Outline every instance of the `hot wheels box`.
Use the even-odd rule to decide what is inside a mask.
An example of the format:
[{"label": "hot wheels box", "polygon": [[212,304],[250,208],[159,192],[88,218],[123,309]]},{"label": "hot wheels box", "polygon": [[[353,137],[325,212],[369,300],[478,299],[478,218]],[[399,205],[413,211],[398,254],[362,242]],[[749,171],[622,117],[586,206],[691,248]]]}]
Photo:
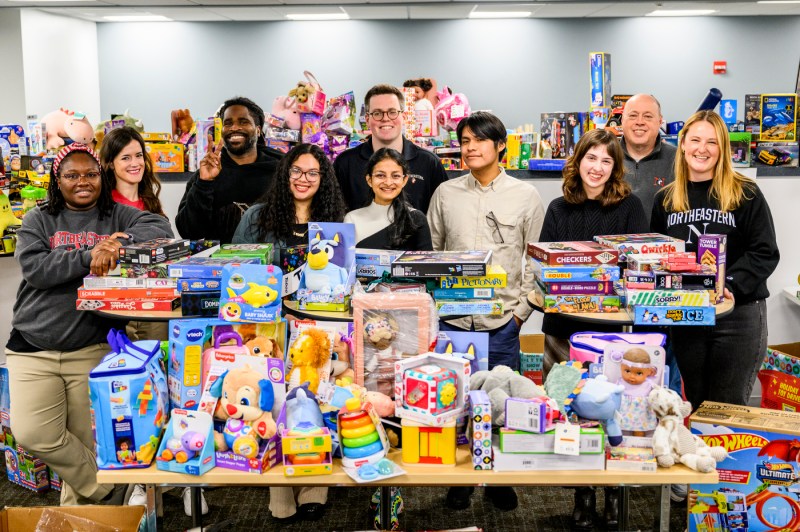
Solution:
[{"label": "hot wheels box", "polygon": [[620,278],[620,270],[618,266],[614,265],[588,266],[547,266],[536,260],[530,258],[534,273],[539,280],[545,283],[556,281],[562,282],[569,281],[578,282],[615,281]]},{"label": "hot wheels box", "polygon": [[634,325],[660,325],[664,326],[679,325],[689,325],[702,326],[715,325],[715,307],[699,307],[669,306],[665,307],[653,306],[637,305],[632,308],[632,313],[634,320]]},{"label": "hot wheels box", "polygon": [[688,530],[694,532],[717,530],[743,530],[742,522],[748,531],[800,530],[800,493],[797,489],[799,469],[796,443],[800,437],[800,414],[795,413],[710,402],[704,402],[690,418],[692,432],[703,438],[708,445],[725,447],[730,456],[716,465],[720,478],[717,484],[690,485],[690,489],[696,497],[690,496],[690,501],[696,501],[689,507]]},{"label": "hot wheels box", "polygon": [[614,248],[619,251],[619,261],[625,261],[627,256],[634,254],[672,253],[685,251],[685,241],[665,235],[654,233],[644,233],[640,234],[606,235],[595,236],[594,240],[600,243]]},{"label": "hot wheels box", "polygon": [[617,254],[615,249],[590,241],[573,241],[571,242],[528,242],[527,247],[527,254],[548,266],[571,265],[612,265],[617,264]]}]

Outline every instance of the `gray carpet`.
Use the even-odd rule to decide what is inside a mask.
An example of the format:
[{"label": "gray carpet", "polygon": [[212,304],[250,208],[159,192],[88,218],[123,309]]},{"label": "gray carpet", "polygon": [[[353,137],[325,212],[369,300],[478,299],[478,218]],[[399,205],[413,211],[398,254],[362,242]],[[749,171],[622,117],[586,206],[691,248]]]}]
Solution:
[{"label": "gray carpet", "polygon": [[[573,491],[567,488],[517,488],[520,504],[516,510],[509,512],[498,511],[483,498],[481,488],[475,491],[470,509],[456,512],[444,508],[445,490],[436,488],[404,488],[405,509],[401,517],[401,524],[404,530],[437,530],[470,526],[478,526],[487,531],[517,532],[568,531]],[[204,518],[205,525],[233,518],[236,523],[224,530],[248,532],[267,530],[304,531],[339,531],[372,530],[372,517],[367,508],[373,489],[367,488],[332,488],[329,493],[328,507],[322,522],[300,522],[290,525],[280,525],[271,518],[268,508],[268,488],[251,488],[219,488],[206,491],[206,499],[211,510]],[[630,530],[652,530],[656,507],[654,491],[650,488],[631,489],[630,508]],[[13,506],[58,505],[58,493],[54,492],[38,495],[11,483],[3,476],[0,480],[0,506]],[[191,527],[191,519],[185,515],[179,488],[164,494],[164,519],[159,521],[161,531],[178,532]],[[680,532],[686,528],[685,504],[672,504],[670,531]],[[602,490],[598,488],[598,511],[603,509]],[[605,530],[598,524],[597,530]]]}]

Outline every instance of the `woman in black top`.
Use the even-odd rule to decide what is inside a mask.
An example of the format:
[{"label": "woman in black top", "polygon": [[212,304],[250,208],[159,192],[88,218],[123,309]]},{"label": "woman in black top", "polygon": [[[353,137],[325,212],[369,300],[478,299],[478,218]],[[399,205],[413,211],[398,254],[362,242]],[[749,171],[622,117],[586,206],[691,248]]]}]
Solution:
[{"label": "woman in black top", "polygon": [[369,203],[365,207],[352,211],[346,215],[344,221],[355,225],[357,247],[362,248],[411,251],[432,251],[431,235],[426,216],[420,211],[413,208],[408,201],[404,189],[409,177],[409,167],[400,153],[390,148],[381,148],[372,155],[368,163],[366,179],[369,186]]},{"label": "woman in black top", "polygon": [[[548,207],[539,240],[544,242],[592,240],[595,235],[639,233],[647,231],[647,219],[640,200],[631,193],[631,188],[625,179],[624,158],[621,147],[611,130],[595,129],[582,136],[575,148],[574,155],[569,158],[563,172],[563,197],[553,200]],[[586,330],[586,325],[555,314],[544,314],[542,330],[545,334],[545,352],[544,369],[546,374],[552,365],[569,359],[569,338],[573,333]],[[572,518],[575,529],[592,529],[596,496],[593,487],[576,488]],[[610,527],[618,520],[619,492],[617,488],[606,488],[604,516]],[[592,325],[591,329],[598,331],[619,331],[619,327]]]},{"label": "woman in black top", "polygon": [[671,337],[687,398],[695,408],[706,400],[742,405],[746,405],[767,346],[767,279],[776,268],[780,257],[770,208],[755,181],[735,172],[731,164],[728,132],[720,116],[712,111],[701,111],[694,114],[686,123],[680,135],[679,149],[675,161],[675,182],[662,189],[656,196],[652,213],[651,227],[653,231],[686,240],[686,251],[696,251],[700,235],[718,234],[727,235],[727,256],[724,283],[724,298],[735,303],[732,313],[718,319],[714,327],[672,327]]}]

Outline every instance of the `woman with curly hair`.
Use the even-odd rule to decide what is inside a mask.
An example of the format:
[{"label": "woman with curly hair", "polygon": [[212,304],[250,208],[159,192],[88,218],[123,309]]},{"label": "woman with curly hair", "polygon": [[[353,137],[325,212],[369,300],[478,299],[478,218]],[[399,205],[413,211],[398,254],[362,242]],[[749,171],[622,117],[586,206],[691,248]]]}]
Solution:
[{"label": "woman with curly hair", "polygon": [[287,153],[278,165],[273,186],[269,188],[256,204],[245,212],[233,236],[232,243],[274,243],[276,248],[308,244],[308,222],[342,222],[345,214],[345,206],[333,167],[322,150],[318,146],[310,144],[299,144]]}]

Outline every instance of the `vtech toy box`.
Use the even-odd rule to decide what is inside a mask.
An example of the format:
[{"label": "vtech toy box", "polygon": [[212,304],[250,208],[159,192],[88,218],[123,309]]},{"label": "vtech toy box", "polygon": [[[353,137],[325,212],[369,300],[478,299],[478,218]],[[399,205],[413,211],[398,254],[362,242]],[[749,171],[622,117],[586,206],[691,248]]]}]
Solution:
[{"label": "vtech toy box", "polygon": [[709,446],[724,446],[731,456],[718,464],[719,482],[715,484],[691,485],[690,489],[696,496],[688,499],[697,501],[689,507],[688,528],[689,532],[703,532],[712,530],[783,531],[800,531],[800,487],[798,483],[799,465],[800,414],[795,413],[710,402],[704,402],[690,418],[692,432],[704,439]]}]

